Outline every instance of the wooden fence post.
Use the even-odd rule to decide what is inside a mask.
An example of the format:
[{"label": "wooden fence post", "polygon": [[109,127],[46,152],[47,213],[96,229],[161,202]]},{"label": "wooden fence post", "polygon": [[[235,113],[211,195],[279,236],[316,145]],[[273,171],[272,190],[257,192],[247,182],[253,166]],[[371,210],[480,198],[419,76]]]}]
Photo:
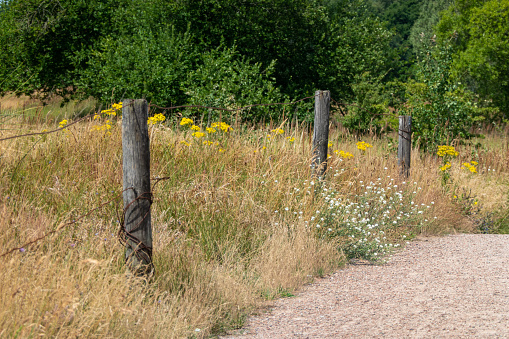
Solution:
[{"label": "wooden fence post", "polygon": [[148,105],[146,100],[142,99],[135,100],[129,99],[123,101],[122,116],[122,140],[123,162],[123,188],[124,224],[126,244],[126,264],[135,275],[147,275],[153,273],[152,252],[152,236],[150,207],[152,200],[150,182],[150,161],[149,138],[147,122],[148,118]]},{"label": "wooden fence post", "polygon": [[315,103],[314,110],[315,114],[314,119],[314,129],[312,145],[313,156],[312,161],[312,169],[313,175],[322,178],[327,168],[327,167],[329,124],[330,98],[330,91],[315,91]]},{"label": "wooden fence post", "polygon": [[398,135],[399,133],[398,156],[398,164],[401,168],[400,173],[406,177],[409,177],[410,171],[411,149],[412,148],[411,141],[411,135],[412,131],[411,126],[411,116],[399,116],[399,128]]}]

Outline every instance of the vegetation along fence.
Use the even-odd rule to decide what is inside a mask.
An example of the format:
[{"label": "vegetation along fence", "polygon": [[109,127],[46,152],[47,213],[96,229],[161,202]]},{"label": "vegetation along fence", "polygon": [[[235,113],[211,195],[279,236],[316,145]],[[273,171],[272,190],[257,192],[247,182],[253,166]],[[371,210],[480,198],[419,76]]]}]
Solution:
[{"label": "vegetation along fence", "polygon": [[[145,99],[127,99],[123,101],[122,110],[122,142],[123,164],[123,211],[119,218],[120,226],[118,234],[120,242],[126,247],[125,257],[126,263],[132,273],[136,275],[149,275],[153,273],[154,267],[152,260],[152,236],[151,215],[152,193],[155,185],[160,181],[169,178],[155,178],[151,187],[150,164],[150,141],[148,129],[148,114],[150,106],[168,110],[180,108],[205,108],[211,110],[237,111],[256,106],[281,105],[294,104],[314,97],[314,126],[312,142],[311,176],[324,181],[326,174],[328,153],[327,155],[330,120],[330,104],[331,100],[330,91],[315,91],[315,96],[303,98],[294,102],[288,103],[256,104],[234,109],[201,106],[197,105],[187,106],[160,107],[156,105],[149,105]],[[398,164],[401,170],[401,175],[408,177],[410,173],[411,143],[411,116],[399,116],[399,131]],[[3,257],[15,251],[20,250],[60,230],[77,222],[119,198],[117,196],[70,222],[64,224],[54,230],[19,247],[11,249],[0,255]],[[61,126],[57,129],[38,133],[31,133],[0,139],[0,141],[29,136],[53,133],[61,131],[92,116],[90,115]]]}]

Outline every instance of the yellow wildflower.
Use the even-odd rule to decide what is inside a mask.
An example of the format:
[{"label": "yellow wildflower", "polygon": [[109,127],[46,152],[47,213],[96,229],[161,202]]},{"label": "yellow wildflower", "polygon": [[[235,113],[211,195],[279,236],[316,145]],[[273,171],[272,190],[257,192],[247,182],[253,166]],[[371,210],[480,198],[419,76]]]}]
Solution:
[{"label": "yellow wildflower", "polygon": [[233,130],[230,125],[227,124],[223,122],[220,122],[219,127],[223,132],[229,132],[227,131]]},{"label": "yellow wildflower", "polygon": [[213,141],[206,141],[208,140],[204,141],[203,142],[204,145],[208,145],[209,146],[214,144]]},{"label": "yellow wildflower", "polygon": [[68,120],[66,119],[62,120],[59,124],[59,128],[63,128],[68,124]]},{"label": "yellow wildflower", "polygon": [[441,157],[448,155],[455,157],[456,157],[459,155],[459,151],[458,153],[453,146],[441,145],[443,146],[438,146],[438,148],[437,155]]},{"label": "yellow wildflower", "polygon": [[336,150],[335,149],[334,153],[345,159],[352,158],[354,157],[352,153]]},{"label": "yellow wildflower", "polygon": [[207,127],[206,130],[209,134],[215,133],[216,131],[217,130],[211,127]]},{"label": "yellow wildflower", "polygon": [[462,169],[467,169],[472,173],[477,173],[477,170],[474,164],[472,163],[476,163],[476,164],[478,163],[474,161],[471,163],[463,163]]},{"label": "yellow wildflower", "polygon": [[186,146],[190,146],[190,143],[186,142],[188,141],[183,140],[181,141],[180,142],[180,143]]},{"label": "yellow wildflower", "polygon": [[193,120],[185,117],[183,118],[182,119],[180,123],[181,126],[185,126],[191,124],[193,124]]},{"label": "yellow wildflower", "polygon": [[197,138],[201,138],[206,135],[204,134],[206,133],[199,132],[195,132],[191,134],[193,135],[192,136]]},{"label": "yellow wildflower", "polygon": [[220,153],[226,152],[225,151],[225,150],[221,148],[217,151]]},{"label": "yellow wildflower", "polygon": [[198,131],[202,130],[201,129],[199,126],[193,125],[191,126],[191,130]]},{"label": "yellow wildflower", "polygon": [[157,122],[161,122],[165,121],[166,117],[163,114],[159,113],[153,116],[154,117],[149,117],[147,122],[149,125],[153,125],[159,123]]},{"label": "yellow wildflower", "polygon": [[449,169],[451,167],[451,163],[450,162],[446,162],[446,164],[445,164],[441,167],[440,168],[441,171],[445,171]]},{"label": "yellow wildflower", "polygon": [[328,147],[332,147],[333,145],[333,143],[332,142],[328,142]]},{"label": "yellow wildflower", "polygon": [[368,147],[369,148],[374,147],[368,143],[367,143],[363,141],[359,141],[361,142],[357,142],[357,144],[356,144],[358,149],[362,151],[366,151]]},{"label": "yellow wildflower", "polygon": [[286,137],[286,140],[287,138],[289,142],[292,143],[296,140],[295,139],[294,137]]},{"label": "yellow wildflower", "polygon": [[280,134],[284,134],[284,130],[282,129],[279,128],[271,130],[271,132],[277,135]]}]

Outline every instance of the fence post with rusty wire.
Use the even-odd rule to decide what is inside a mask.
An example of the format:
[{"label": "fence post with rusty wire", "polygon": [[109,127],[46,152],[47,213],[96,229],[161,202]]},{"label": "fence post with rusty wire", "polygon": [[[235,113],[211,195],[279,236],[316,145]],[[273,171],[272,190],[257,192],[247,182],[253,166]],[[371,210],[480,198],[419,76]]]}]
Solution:
[{"label": "fence post with rusty wire", "polygon": [[410,171],[411,150],[412,146],[411,144],[412,122],[411,116],[399,116],[399,129],[398,133],[399,137],[398,150],[398,164],[400,167],[400,172],[405,178],[409,177]]},{"label": "fence post with rusty wire", "polygon": [[124,212],[123,239],[126,245],[126,264],[135,275],[147,275],[153,273],[152,252],[151,205],[152,200],[150,182],[150,161],[149,138],[147,122],[148,118],[148,105],[146,100],[142,99],[133,100],[129,99],[123,101],[122,116],[122,140],[123,162],[123,200]]},{"label": "fence post with rusty wire", "polygon": [[314,121],[314,130],[312,144],[312,175],[317,177],[322,178],[327,168],[329,126],[330,98],[330,91],[322,91],[320,90],[315,92]]}]

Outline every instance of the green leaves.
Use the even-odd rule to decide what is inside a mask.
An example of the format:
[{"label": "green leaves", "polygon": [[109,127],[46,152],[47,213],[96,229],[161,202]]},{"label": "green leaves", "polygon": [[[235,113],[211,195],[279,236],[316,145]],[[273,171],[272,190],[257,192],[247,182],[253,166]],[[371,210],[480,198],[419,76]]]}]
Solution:
[{"label": "green leaves", "polygon": [[[201,61],[197,69],[189,72],[186,80],[183,84],[188,103],[192,105],[199,105],[234,109],[253,104],[280,102],[286,98],[279,91],[272,76],[274,69],[274,61],[265,69],[258,63],[253,63],[238,54],[235,48],[231,49],[222,47],[207,53],[202,54]],[[277,107],[267,107],[259,106],[242,111],[234,112],[199,110],[202,114],[206,114],[208,121],[218,120],[220,113],[224,120],[236,114],[243,121],[259,121],[265,118],[276,117],[280,111]],[[192,114],[196,114],[196,110]]]},{"label": "green leaves", "polygon": [[454,49],[452,69],[452,74],[456,80],[465,84],[472,90],[478,93],[482,100],[480,106],[489,106],[491,102],[503,110],[505,120],[509,117],[509,100],[507,94],[509,90],[509,73],[507,69],[507,62],[509,55],[509,0],[486,0],[466,1],[462,0],[455,2],[443,16],[438,26],[438,33],[440,40],[447,40],[452,39]]},{"label": "green leaves", "polygon": [[417,67],[416,81],[409,82],[406,86],[408,101],[403,111],[407,114],[412,116],[412,128],[415,136],[413,141],[425,150],[434,151],[438,145],[448,145],[455,141],[467,138],[471,136],[470,130],[477,112],[474,105],[475,96],[450,76],[452,61],[452,53],[450,45],[430,43],[425,45],[424,50],[420,57]]},{"label": "green leaves", "polygon": [[[0,78],[0,93],[8,91],[43,96],[58,94],[68,99],[94,97],[103,102],[117,101],[126,97],[144,97],[161,106],[205,102],[229,106],[280,101],[285,98],[300,98],[311,95],[318,89],[330,90],[333,97],[348,102],[354,98],[352,87],[356,76],[368,71],[374,78],[386,73],[396,57],[389,44],[392,35],[379,20],[371,16],[362,0],[347,0],[328,1],[327,5],[317,0],[200,0],[173,1],[151,0],[140,2],[128,0],[58,0],[13,0],[0,15]],[[258,107],[243,113],[245,119],[269,118],[278,115],[279,110]],[[302,104],[297,113],[300,119],[309,119],[311,104]]]}]

